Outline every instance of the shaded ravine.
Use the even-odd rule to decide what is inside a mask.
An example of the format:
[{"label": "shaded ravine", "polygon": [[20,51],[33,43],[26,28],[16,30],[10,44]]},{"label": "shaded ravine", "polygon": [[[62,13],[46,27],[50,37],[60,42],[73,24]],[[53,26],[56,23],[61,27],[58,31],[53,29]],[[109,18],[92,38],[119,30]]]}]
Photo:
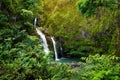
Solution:
[{"label": "shaded ravine", "polygon": [[[63,55],[63,50],[62,45],[60,40],[60,48],[61,58],[58,58],[58,54],[56,46],[58,46],[56,44],[56,40],[55,42],[54,37],[51,37],[52,42],[54,51],[55,59],[55,61],[60,62],[70,63],[73,62],[78,62],[78,60],[76,59],[65,58]],[[48,55],[50,51],[49,50],[46,38],[44,34],[38,29],[36,25],[37,23],[37,18],[35,18],[34,21],[34,26],[38,35],[40,36],[40,38],[42,41],[43,46],[45,54]]]}]

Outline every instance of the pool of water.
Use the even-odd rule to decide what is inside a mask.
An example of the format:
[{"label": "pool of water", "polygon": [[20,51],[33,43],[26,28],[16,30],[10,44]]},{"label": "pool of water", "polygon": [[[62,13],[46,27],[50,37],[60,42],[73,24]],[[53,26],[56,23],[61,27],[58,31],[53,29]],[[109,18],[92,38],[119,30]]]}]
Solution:
[{"label": "pool of water", "polygon": [[75,62],[79,62],[80,60],[80,58],[61,58],[55,61],[57,61],[57,62],[70,63]]}]

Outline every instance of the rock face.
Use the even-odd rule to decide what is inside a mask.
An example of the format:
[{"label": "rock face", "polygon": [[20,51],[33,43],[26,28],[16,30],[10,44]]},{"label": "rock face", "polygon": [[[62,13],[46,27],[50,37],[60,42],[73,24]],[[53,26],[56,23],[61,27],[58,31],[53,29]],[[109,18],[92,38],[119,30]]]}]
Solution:
[{"label": "rock face", "polygon": [[83,29],[81,33],[84,38],[91,38],[91,37],[88,33],[88,32],[84,30]]},{"label": "rock face", "polygon": [[0,10],[1,8],[1,4],[2,4],[0,0]]}]

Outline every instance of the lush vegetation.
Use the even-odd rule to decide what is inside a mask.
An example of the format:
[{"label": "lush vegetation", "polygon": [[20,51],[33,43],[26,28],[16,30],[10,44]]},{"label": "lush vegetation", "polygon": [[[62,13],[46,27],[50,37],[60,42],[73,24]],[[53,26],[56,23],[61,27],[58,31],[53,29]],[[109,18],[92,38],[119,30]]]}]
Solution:
[{"label": "lush vegetation", "polygon": [[[120,0],[1,0],[0,3],[0,80],[57,80],[120,80],[120,52],[120,22],[119,24],[120,18]],[[63,46],[63,53],[64,57],[74,58],[79,57],[81,61],[77,63],[65,63],[55,62],[53,58],[54,58],[54,54],[53,54],[51,42],[50,37],[53,35],[57,43],[57,49],[60,55],[60,47]],[[37,26],[41,28],[41,29],[45,34],[48,41],[49,47],[51,51],[48,56],[45,54],[41,40],[37,35],[33,25],[35,16],[38,19]]]}]

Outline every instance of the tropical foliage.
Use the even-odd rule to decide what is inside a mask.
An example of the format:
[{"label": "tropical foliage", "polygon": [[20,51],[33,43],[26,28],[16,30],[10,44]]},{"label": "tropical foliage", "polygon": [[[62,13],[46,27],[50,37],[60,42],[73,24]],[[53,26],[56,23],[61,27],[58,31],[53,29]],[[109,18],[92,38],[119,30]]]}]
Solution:
[{"label": "tropical foliage", "polygon": [[[0,80],[58,80],[120,80],[120,52],[120,22],[119,24],[120,18],[120,0],[1,0],[0,3]],[[59,57],[63,57],[72,58],[80,58],[79,62],[66,63],[58,62],[54,61],[54,54],[52,50],[52,46],[50,38],[53,35],[57,44],[57,49]],[[38,21],[36,26],[45,34],[48,41],[49,47],[51,51],[50,51],[49,55],[45,55],[41,41],[34,28],[33,22],[36,17]],[[60,52],[62,46],[64,52],[60,53]]]}]

